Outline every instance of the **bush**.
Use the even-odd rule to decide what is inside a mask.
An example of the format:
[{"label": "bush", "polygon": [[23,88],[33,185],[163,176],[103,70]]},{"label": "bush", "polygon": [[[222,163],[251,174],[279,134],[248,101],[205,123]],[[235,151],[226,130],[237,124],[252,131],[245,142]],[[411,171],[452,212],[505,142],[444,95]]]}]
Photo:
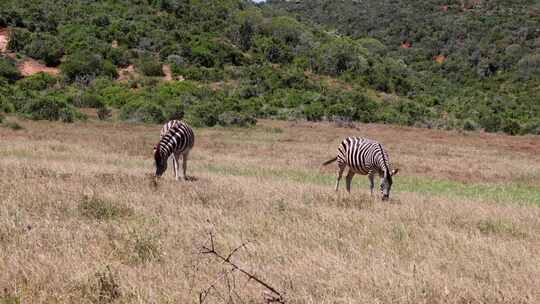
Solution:
[{"label": "bush", "polygon": [[10,30],[9,41],[7,47],[10,51],[17,52],[22,52],[27,45],[29,45],[32,40],[32,36],[31,32],[26,29],[20,28],[14,28]]},{"label": "bush", "polygon": [[184,103],[180,101],[169,101],[164,105],[163,110],[164,115],[167,120],[181,120],[184,116]]},{"label": "bush", "polygon": [[47,66],[55,66],[60,64],[60,60],[64,53],[63,49],[59,41],[54,36],[47,34],[43,34],[33,34],[30,43],[26,44],[24,48],[24,52],[29,56],[35,59],[42,60],[46,63]]},{"label": "bush", "polygon": [[257,122],[256,118],[252,115],[244,113],[236,112],[232,111],[228,111],[223,113],[218,116],[218,123],[223,126],[235,126],[246,127],[255,125]]},{"label": "bush", "polygon": [[522,129],[520,125],[516,120],[510,119],[509,120],[505,120],[503,123],[502,129],[503,131],[504,132],[511,135],[515,135],[520,134]]},{"label": "bush", "polygon": [[15,108],[13,104],[5,97],[1,95],[0,96],[0,113],[11,113],[15,111]]},{"label": "bush", "polygon": [[83,118],[82,114],[78,113],[73,107],[67,104],[67,102],[51,96],[39,96],[30,101],[25,105],[24,104],[23,113],[27,114],[31,119],[38,120],[46,120],[55,121],[60,120],[64,122],[73,122],[77,118]]},{"label": "bush", "polygon": [[218,122],[219,111],[213,103],[209,102],[200,102],[188,108],[186,115],[186,121],[192,125],[196,127],[207,126],[215,126]]},{"label": "bush", "polygon": [[140,100],[135,100],[128,103],[121,108],[120,118],[123,120],[126,120],[134,122],[157,123],[162,123],[166,121],[162,108],[158,105],[154,103],[139,99]]},{"label": "bush", "polygon": [[304,106],[303,113],[304,114],[306,119],[310,121],[321,121],[324,116],[324,106],[319,102],[315,102]]},{"label": "bush", "polygon": [[53,87],[57,82],[57,78],[53,76],[46,73],[41,72],[36,74],[26,77],[17,82],[18,87],[24,90],[31,91],[41,91]]},{"label": "bush", "polygon": [[103,106],[97,109],[98,120],[108,120],[112,115],[111,111],[108,107],[104,106]]},{"label": "bush", "polygon": [[473,120],[469,119],[466,119],[463,124],[463,129],[467,131],[474,131],[478,129],[479,127],[477,123]]},{"label": "bush", "polygon": [[159,62],[159,60],[153,56],[149,55],[145,55],[143,56],[137,60],[136,65],[139,70],[146,76],[160,76],[158,77],[164,76],[163,70],[161,62]]},{"label": "bush", "polygon": [[88,81],[98,76],[103,76],[115,78],[118,76],[116,68],[110,61],[104,60],[102,56],[98,54],[94,54],[87,51],[81,51],[68,56],[65,61],[60,67],[63,73],[69,81],[73,81],[84,78],[89,78]]},{"label": "bush", "polygon": [[15,63],[11,60],[5,57],[0,57],[0,79],[3,77],[9,80],[10,81],[15,81],[22,77],[21,76],[19,71],[15,65]]},{"label": "bush", "polygon": [[99,108],[105,107],[104,106],[104,104],[101,98],[98,94],[91,92],[84,92],[84,93],[74,100],[74,105],[78,107]]},{"label": "bush", "polygon": [[173,64],[172,70],[174,75],[181,75],[185,78],[190,80],[201,81],[218,81],[224,79],[224,71],[220,69],[216,68],[194,67],[181,67]]}]

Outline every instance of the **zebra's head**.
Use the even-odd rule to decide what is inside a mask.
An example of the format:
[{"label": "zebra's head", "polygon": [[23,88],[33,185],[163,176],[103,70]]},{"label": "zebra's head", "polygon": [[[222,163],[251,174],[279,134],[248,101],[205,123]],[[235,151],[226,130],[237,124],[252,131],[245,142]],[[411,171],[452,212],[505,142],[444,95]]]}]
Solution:
[{"label": "zebra's head", "polygon": [[161,176],[166,171],[167,167],[167,158],[163,157],[161,152],[159,149],[155,148],[154,154],[156,170],[155,177],[157,178]]},{"label": "zebra's head", "polygon": [[396,174],[398,173],[399,169],[393,169],[395,170],[385,172],[381,182],[381,190],[382,200],[384,201],[388,200],[390,196],[390,192],[392,185],[393,181],[392,177]]}]

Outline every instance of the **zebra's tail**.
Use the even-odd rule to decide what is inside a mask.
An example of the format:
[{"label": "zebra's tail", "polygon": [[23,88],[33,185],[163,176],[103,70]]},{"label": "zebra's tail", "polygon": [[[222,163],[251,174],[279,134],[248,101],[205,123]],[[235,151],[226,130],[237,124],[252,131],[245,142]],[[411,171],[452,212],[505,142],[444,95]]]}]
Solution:
[{"label": "zebra's tail", "polygon": [[323,163],[322,165],[325,166],[336,161],[337,159],[337,157],[335,157]]}]

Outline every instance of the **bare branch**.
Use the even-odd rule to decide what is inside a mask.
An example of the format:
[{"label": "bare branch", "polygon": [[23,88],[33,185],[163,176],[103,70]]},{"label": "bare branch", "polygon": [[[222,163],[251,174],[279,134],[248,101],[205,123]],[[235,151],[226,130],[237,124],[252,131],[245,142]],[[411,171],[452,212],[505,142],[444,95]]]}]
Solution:
[{"label": "bare branch", "polygon": [[248,283],[251,279],[256,282],[265,288],[269,291],[265,298],[267,303],[286,303],[283,295],[273,287],[255,275],[245,270],[239,266],[235,263],[231,261],[231,257],[239,250],[245,247],[249,242],[244,243],[238,247],[232,250],[227,256],[217,251],[215,246],[213,234],[209,232],[210,238],[210,248],[203,245],[200,252],[203,254],[209,254],[214,256],[218,258],[222,263],[227,264],[231,266],[233,270],[237,270],[243,274],[248,277]]}]

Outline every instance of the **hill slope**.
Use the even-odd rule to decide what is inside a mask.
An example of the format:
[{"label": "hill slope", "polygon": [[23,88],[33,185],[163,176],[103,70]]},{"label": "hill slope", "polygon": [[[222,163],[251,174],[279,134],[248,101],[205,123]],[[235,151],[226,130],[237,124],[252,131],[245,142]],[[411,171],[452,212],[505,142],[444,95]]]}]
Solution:
[{"label": "hill slope", "polygon": [[[423,19],[411,13],[419,4],[396,6],[387,0],[381,3],[340,1],[333,4],[318,2],[323,7],[311,6],[314,18],[322,23],[351,24],[337,35],[309,22],[299,21],[274,8],[284,4],[280,2],[258,5],[243,0],[197,1],[157,0],[149,1],[24,1],[7,0],[0,3],[0,28],[10,30],[8,50],[18,56],[0,56],[0,102],[2,111],[14,111],[36,119],[60,119],[68,122],[85,117],[77,111],[77,107],[98,107],[106,114],[109,108],[120,108],[122,119],[132,121],[159,122],[183,116],[195,125],[249,125],[262,118],[379,122],[441,128],[484,129],[488,131],[504,131],[511,134],[540,133],[539,84],[534,42],[536,16],[534,11],[514,22],[528,22],[521,41],[509,41],[508,57],[485,60],[482,52],[492,50],[490,45],[479,49],[478,63],[473,66],[475,56],[464,57],[456,53],[460,44],[475,41],[474,35],[460,42],[461,32],[452,30],[444,39],[426,38],[443,35],[454,19],[449,15],[441,26],[437,20],[444,14],[458,14],[459,9],[453,4],[444,12],[435,11]],[[28,57],[61,70],[60,76],[36,75],[25,79],[16,69]],[[343,17],[350,13],[350,19],[359,10],[381,16],[357,23]],[[335,12],[328,17],[318,18],[323,9]],[[463,17],[465,28],[470,28],[473,17]],[[163,82],[164,70],[168,73],[166,80],[187,79],[183,82],[175,81]],[[513,23],[518,12],[505,14]],[[397,34],[399,28],[409,28],[405,33]],[[293,4],[301,7],[306,2],[298,1]],[[470,16],[473,8],[461,13]]]}]

